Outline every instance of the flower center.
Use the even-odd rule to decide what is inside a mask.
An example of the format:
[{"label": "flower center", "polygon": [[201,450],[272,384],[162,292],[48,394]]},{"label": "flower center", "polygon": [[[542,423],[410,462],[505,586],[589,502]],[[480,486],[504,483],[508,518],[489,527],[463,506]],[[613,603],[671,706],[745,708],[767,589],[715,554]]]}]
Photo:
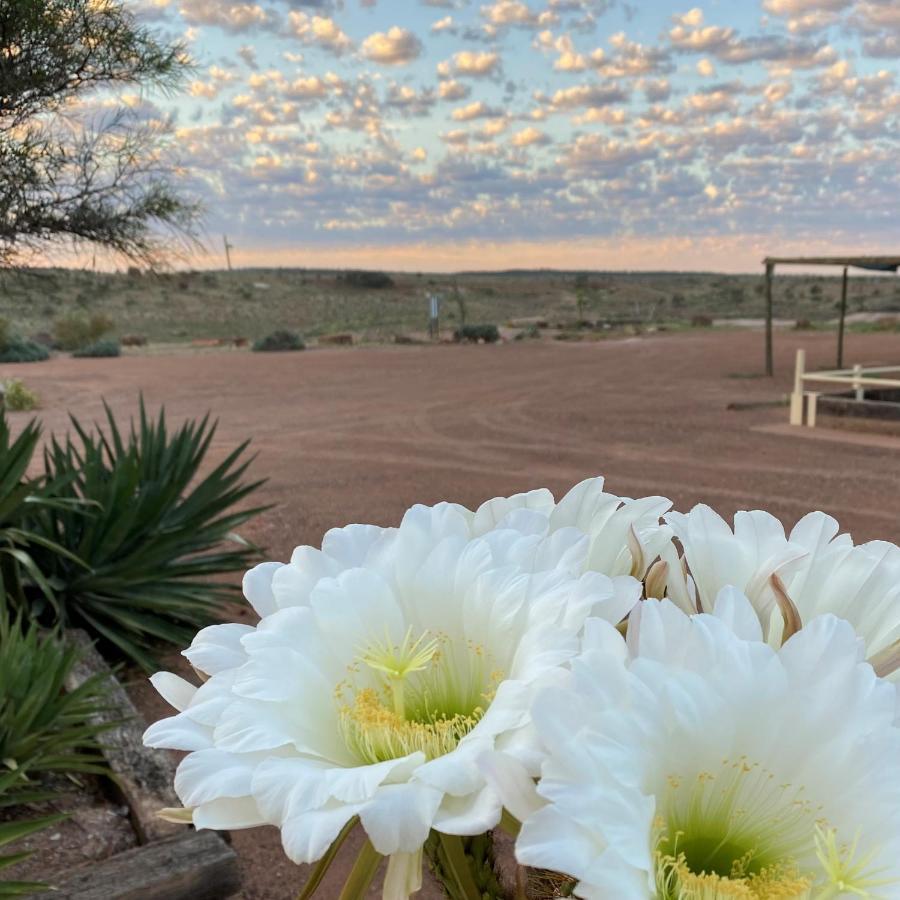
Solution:
[{"label": "flower center", "polygon": [[811,896],[813,881],[798,869],[798,860],[808,860],[814,848],[816,825],[821,811],[803,796],[803,789],[779,782],[771,772],[743,758],[723,761],[717,772],[702,772],[690,780],[670,775],[657,826],[657,891],[663,900],[803,900]]},{"label": "flower center", "polygon": [[350,669],[349,677],[335,688],[344,741],[354,755],[367,764],[398,758],[420,750],[430,760],[447,754],[478,724],[491,700],[503,673],[492,669],[484,648],[471,642],[453,642],[446,635],[424,632],[414,639],[411,627],[399,645],[387,638],[373,642],[363,649]]}]

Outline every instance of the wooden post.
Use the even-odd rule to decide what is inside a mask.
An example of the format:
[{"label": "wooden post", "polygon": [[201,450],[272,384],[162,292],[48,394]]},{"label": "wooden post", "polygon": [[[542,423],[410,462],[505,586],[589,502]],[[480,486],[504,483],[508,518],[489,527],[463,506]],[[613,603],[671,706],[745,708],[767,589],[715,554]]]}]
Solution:
[{"label": "wooden post", "polygon": [[807,396],[807,419],[806,423],[808,427],[813,428],[816,426],[818,392],[809,392]]},{"label": "wooden post", "polygon": [[794,384],[793,392],[790,399],[790,406],[789,421],[791,425],[803,425],[803,420],[804,398],[803,377],[805,369],[805,349],[798,349],[796,353]]},{"label": "wooden post", "polygon": [[837,360],[837,369],[843,368],[843,360],[845,321],[848,289],[848,267],[844,266],[843,272],[838,337]]},{"label": "wooden post", "polygon": [[766,331],[765,338],[766,346],[765,350],[766,368],[766,375],[772,376],[774,372],[773,355],[773,288],[774,264],[767,261],[765,265],[766,293]]},{"label": "wooden post", "polygon": [[[853,386],[855,393],[855,398],[858,402],[864,400],[864,388],[859,385],[858,381],[854,380]],[[854,379],[858,379],[862,373],[862,368],[861,364],[855,364],[853,367],[853,373]]]},{"label": "wooden post", "polygon": [[231,261],[230,250],[234,247],[228,240],[227,235],[223,235],[223,241],[226,258],[228,272],[232,272],[232,265]]}]

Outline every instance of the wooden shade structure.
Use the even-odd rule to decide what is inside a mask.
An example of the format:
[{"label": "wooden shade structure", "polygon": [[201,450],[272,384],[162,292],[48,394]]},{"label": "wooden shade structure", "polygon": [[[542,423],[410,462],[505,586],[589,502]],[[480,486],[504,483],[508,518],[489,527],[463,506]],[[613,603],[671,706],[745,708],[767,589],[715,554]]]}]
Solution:
[{"label": "wooden shade structure", "polygon": [[848,282],[848,269],[851,267],[865,270],[896,273],[900,267],[900,256],[828,256],[826,257],[766,257],[763,262],[765,267],[766,289],[766,375],[773,375],[773,285],[774,273],[776,265],[837,266],[843,267],[843,275],[838,336],[837,369],[843,368],[844,326],[845,322]]}]

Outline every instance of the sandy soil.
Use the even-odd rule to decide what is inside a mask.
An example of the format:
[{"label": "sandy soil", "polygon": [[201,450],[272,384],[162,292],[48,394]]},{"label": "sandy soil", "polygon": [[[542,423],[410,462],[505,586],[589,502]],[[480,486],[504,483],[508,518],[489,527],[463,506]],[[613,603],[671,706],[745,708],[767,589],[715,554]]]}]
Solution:
[{"label": "sandy soil", "polygon": [[[267,546],[269,558],[286,559],[297,543],[318,543],[327,528],[353,521],[396,524],[409,504],[450,499],[472,506],[491,496],[544,485],[560,493],[585,476],[605,473],[609,490],[626,495],[665,494],[682,510],[702,499],[728,516],[738,509],[763,506],[790,524],[812,508],[834,514],[857,540],[900,538],[900,440],[817,430],[814,436],[786,428],[787,408],[751,404],[776,400],[790,390],[795,347],[806,347],[809,368],[834,366],[834,335],[776,333],[776,379],[756,377],[763,367],[761,333],[704,331],[589,344],[546,342],[489,346],[342,349],[263,355],[239,352],[104,360],[57,359],[41,365],[0,367],[0,375],[24,377],[44,397],[43,419],[49,429],[64,430],[67,408],[80,416],[100,418],[102,396],[123,416],[132,412],[141,389],[151,406],[165,401],[173,419],[212,410],[221,420],[215,447],[216,458],[249,436],[258,455],[252,472],[269,479],[258,499],[278,505],[247,529],[247,535]],[[295,896],[304,875],[283,858],[273,829],[234,834],[244,871],[246,900],[280,900]],[[846,359],[871,364],[897,362],[900,340],[894,335],[848,335]],[[137,691],[148,716],[163,712],[146,691]],[[322,898],[338,896],[338,877],[322,887]],[[750,409],[727,411],[732,401],[751,405]]]}]

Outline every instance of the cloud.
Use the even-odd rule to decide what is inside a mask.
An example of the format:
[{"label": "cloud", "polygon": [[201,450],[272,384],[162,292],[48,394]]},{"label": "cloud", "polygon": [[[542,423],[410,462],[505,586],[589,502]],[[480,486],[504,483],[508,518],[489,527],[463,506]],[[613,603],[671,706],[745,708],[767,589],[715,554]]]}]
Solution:
[{"label": "cloud", "polygon": [[290,11],[288,19],[290,33],[306,44],[320,47],[337,55],[341,55],[352,47],[352,41],[332,18],[315,15],[311,16],[304,12],[298,11]]},{"label": "cloud", "polygon": [[697,62],[696,69],[699,75],[703,77],[714,77],[716,73],[715,67],[709,59],[703,58]]},{"label": "cloud", "polygon": [[452,120],[461,122],[470,121],[475,119],[493,117],[499,115],[499,112],[489,106],[483,101],[475,101],[467,105],[456,109],[452,112]]},{"label": "cloud", "polygon": [[538,17],[527,4],[518,0],[494,0],[494,2],[481,7],[481,15],[493,26],[509,26],[513,25],[531,27],[535,26],[538,21]]},{"label": "cloud", "polygon": [[214,26],[233,32],[244,32],[263,27],[275,27],[278,18],[271,12],[264,9],[262,5],[254,3],[231,3],[220,0],[181,0],[180,11],[184,21],[191,25]]},{"label": "cloud", "polygon": [[596,108],[627,101],[629,93],[617,84],[604,85],[600,84],[582,84],[555,91],[550,102],[555,109],[571,109],[583,107],[591,107]]},{"label": "cloud", "polygon": [[455,80],[446,80],[439,83],[439,95],[441,99],[453,101],[467,98],[471,94],[471,90],[470,86]]},{"label": "cloud", "polygon": [[532,126],[528,126],[512,135],[510,142],[514,147],[521,148],[548,144],[552,141],[546,133]]},{"label": "cloud", "polygon": [[483,52],[464,50],[455,53],[451,60],[440,64],[438,68],[439,74],[445,77],[457,76],[478,78],[490,76],[498,73],[502,65],[500,55],[495,51],[487,51]]},{"label": "cloud", "polygon": [[386,65],[404,65],[418,57],[422,51],[422,43],[412,32],[398,26],[393,26],[386,32],[375,32],[363,41],[361,47],[362,54],[371,61]]},{"label": "cloud", "polygon": [[433,23],[430,29],[431,33],[443,33],[456,34],[458,30],[451,15],[447,15]]}]

